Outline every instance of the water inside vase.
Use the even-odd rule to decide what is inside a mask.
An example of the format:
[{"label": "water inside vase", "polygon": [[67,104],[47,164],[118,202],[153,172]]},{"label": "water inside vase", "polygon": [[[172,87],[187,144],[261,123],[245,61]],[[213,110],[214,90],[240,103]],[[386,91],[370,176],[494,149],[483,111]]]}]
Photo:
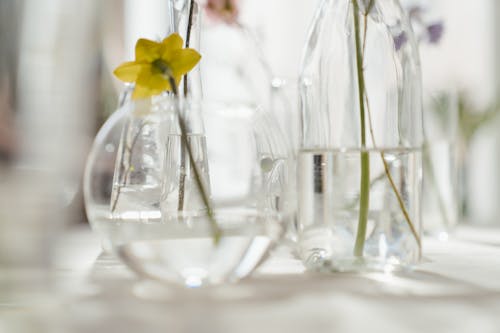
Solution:
[{"label": "water inside vase", "polygon": [[[419,257],[420,249],[402,209],[397,193],[409,215],[410,221],[420,233],[420,215],[421,149],[399,149],[367,150],[370,160],[369,206],[366,237],[362,257],[353,255],[359,225],[360,204],[361,150],[304,150],[299,153],[298,163],[299,223],[299,253],[307,268],[316,270],[321,269],[344,271],[385,268],[387,266],[406,266],[415,263]],[[392,179],[393,187],[385,169],[384,160]]]},{"label": "water inside vase", "polygon": [[219,243],[215,243],[211,227],[206,216],[184,217],[160,223],[149,224],[139,223],[123,224],[121,228],[122,240],[116,241],[118,253],[131,268],[143,276],[163,281],[179,283],[191,288],[227,282],[234,282],[250,274],[261,262],[270,248],[281,235],[282,229],[278,216],[260,216],[244,213],[234,214],[217,214],[217,221],[222,233]]}]

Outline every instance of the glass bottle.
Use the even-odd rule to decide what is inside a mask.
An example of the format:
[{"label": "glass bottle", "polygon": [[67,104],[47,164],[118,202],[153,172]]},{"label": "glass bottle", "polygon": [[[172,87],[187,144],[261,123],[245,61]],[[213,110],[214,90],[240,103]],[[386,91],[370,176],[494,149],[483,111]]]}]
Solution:
[{"label": "glass bottle", "polygon": [[302,118],[301,144],[298,165],[298,194],[299,253],[308,269],[345,271],[370,269],[383,270],[415,264],[421,258],[420,201],[422,165],[421,156],[423,135],[422,124],[421,79],[419,60],[415,38],[398,0],[324,0],[320,3],[308,40],[301,70],[300,85],[300,98]]}]

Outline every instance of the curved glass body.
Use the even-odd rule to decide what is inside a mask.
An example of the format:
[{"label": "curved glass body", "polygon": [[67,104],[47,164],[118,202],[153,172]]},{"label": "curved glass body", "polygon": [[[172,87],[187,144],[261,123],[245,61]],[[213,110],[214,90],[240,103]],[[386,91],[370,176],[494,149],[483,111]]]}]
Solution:
[{"label": "curved glass body", "polygon": [[308,267],[344,270],[371,267],[377,269],[392,265],[410,265],[419,260],[421,247],[420,232],[421,152],[423,139],[420,66],[416,44],[409,24],[397,0],[323,0],[320,5],[308,41],[303,61],[300,82],[302,121],[301,149],[299,153],[298,177],[299,195],[299,242],[301,256]]},{"label": "curved glass body", "polygon": [[[282,235],[285,223],[289,222],[293,211],[290,176],[290,150],[275,120],[268,113],[249,105],[183,101],[178,104],[171,96],[165,95],[151,99],[126,103],[119,113],[123,121],[111,120],[117,126],[124,123],[121,142],[117,153],[112,196],[101,201],[99,218],[92,221],[92,225],[105,241],[130,267],[143,276],[193,287],[238,280],[247,276],[258,266]],[[91,190],[97,182],[101,163],[94,162],[110,146],[105,139],[115,136],[101,133],[91,156],[86,178],[86,198],[88,211],[93,212],[96,192]],[[221,234],[219,243],[215,244],[205,203],[196,180],[196,171],[200,176]],[[183,143],[176,110],[180,110],[186,125],[188,142],[192,155],[192,159]],[[114,126],[105,126],[104,130],[114,132]]]},{"label": "curved glass body", "polygon": [[161,170],[163,160],[161,134],[161,124],[165,121],[167,116],[163,110],[157,106],[153,107],[150,102],[141,101],[137,103],[130,101],[130,89],[123,94],[120,108],[111,115],[99,131],[95,139],[86,164],[83,182],[86,212],[91,226],[101,237],[103,248],[107,253],[111,251],[111,239],[114,232],[112,220],[123,219],[140,219],[144,221],[159,221],[161,217],[159,204],[162,180]]}]

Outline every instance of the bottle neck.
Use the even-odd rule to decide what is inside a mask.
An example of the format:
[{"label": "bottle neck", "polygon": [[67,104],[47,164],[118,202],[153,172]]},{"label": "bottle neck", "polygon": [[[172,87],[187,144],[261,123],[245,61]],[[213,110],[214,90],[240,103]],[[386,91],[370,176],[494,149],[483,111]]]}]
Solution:
[{"label": "bottle neck", "polygon": [[[200,41],[201,21],[200,8],[196,0],[169,0],[169,7],[168,5],[170,25],[172,29],[171,33],[177,32],[182,37],[185,42],[185,46],[193,49],[200,50]],[[198,66],[193,70],[191,71],[187,77],[187,81],[185,82],[186,76],[182,81],[179,89],[181,94],[198,100],[202,98],[201,76],[199,66]]]}]

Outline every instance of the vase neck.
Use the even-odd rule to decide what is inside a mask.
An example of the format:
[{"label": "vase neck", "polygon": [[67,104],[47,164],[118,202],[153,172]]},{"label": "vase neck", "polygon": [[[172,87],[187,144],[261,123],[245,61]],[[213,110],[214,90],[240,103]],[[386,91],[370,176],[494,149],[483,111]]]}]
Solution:
[{"label": "vase neck", "polygon": [[[198,50],[200,50],[200,36],[201,28],[200,9],[197,1],[185,0],[169,0],[168,4],[170,27],[171,25],[171,33],[177,33],[182,37],[185,42],[185,46]],[[187,84],[184,83],[184,78],[180,86],[180,91],[183,95],[187,95],[194,99],[202,99],[201,75],[198,65],[194,70],[191,71],[187,77]]]},{"label": "vase neck", "polygon": [[[199,39],[201,22],[200,21],[200,9],[197,1],[185,0],[169,0],[168,7],[171,33],[177,32],[186,42],[189,34],[189,39],[188,43],[191,48],[199,49]],[[191,17],[191,28],[188,29],[190,19]],[[193,8],[190,7],[192,3]]]}]

